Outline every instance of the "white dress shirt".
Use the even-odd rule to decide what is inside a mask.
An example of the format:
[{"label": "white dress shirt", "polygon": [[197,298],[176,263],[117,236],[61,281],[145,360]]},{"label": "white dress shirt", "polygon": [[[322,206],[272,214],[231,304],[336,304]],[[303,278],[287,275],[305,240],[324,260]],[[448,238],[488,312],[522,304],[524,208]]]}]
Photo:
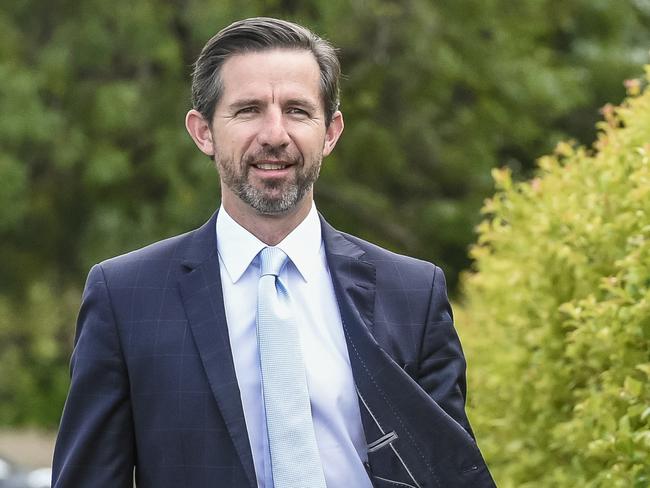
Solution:
[{"label": "white dress shirt", "polygon": [[[319,218],[314,204],[310,213],[278,246],[291,258],[280,274],[291,295],[300,334],[316,438],[328,488],[371,488],[363,463],[367,459],[365,438],[361,421],[357,397],[339,311],[325,255]],[[259,488],[272,488],[273,484],[262,391],[260,364],[256,331],[257,290],[260,273],[258,254],[266,245],[233,220],[222,206],[217,217],[216,230],[224,304],[233,359]]]}]

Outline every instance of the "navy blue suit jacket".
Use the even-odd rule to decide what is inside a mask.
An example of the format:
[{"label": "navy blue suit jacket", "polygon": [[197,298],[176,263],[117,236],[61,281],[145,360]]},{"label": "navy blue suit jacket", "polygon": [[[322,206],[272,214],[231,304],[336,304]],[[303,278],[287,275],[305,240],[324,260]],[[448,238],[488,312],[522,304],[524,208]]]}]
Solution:
[{"label": "navy blue suit jacket", "polygon": [[[134,476],[138,487],[163,488],[256,487],[255,473],[229,341],[223,302],[215,232],[216,214],[201,228],[96,265],[89,273],[80,311],[71,366],[71,383],[54,454],[53,488],[113,488],[132,487]],[[368,447],[368,471],[376,487],[487,488],[495,486],[475,442],[465,412],[465,362],[452,320],[443,273],[434,265],[388,251],[333,229],[321,218],[326,254],[341,314]]]}]

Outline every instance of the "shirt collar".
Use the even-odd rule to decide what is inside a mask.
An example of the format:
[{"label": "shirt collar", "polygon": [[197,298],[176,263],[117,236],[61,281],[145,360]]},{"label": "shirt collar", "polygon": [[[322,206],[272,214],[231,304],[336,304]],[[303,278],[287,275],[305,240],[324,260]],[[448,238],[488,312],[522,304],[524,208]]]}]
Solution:
[{"label": "shirt collar", "polygon": [[320,220],[314,203],[312,202],[311,210],[305,219],[276,246],[280,248],[286,253],[306,282],[314,279],[319,268],[322,243]]},{"label": "shirt collar", "polygon": [[[266,245],[251,233],[236,222],[226,211],[222,205],[217,216],[216,227],[218,252],[232,282],[236,284],[258,254]],[[318,267],[322,243],[320,222],[314,202],[306,218],[276,246],[285,252],[304,280],[308,281],[315,277]]]}]

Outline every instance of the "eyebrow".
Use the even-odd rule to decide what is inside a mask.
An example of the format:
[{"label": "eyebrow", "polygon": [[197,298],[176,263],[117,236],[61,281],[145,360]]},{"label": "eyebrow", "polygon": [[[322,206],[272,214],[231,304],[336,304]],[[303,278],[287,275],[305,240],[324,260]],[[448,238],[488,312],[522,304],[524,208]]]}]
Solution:
[{"label": "eyebrow", "polygon": [[[228,105],[228,108],[235,111],[248,106],[259,106],[264,105],[267,103],[257,98],[245,98],[243,99],[237,100],[232,103]],[[295,106],[300,106],[305,108],[313,112],[317,111],[318,107],[310,101],[304,98],[291,98],[286,101],[284,105]]]}]

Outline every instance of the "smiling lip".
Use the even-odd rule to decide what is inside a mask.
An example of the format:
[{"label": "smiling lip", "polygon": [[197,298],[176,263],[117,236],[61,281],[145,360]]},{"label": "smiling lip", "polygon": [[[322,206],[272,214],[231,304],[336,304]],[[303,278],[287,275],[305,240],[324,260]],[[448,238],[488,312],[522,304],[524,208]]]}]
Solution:
[{"label": "smiling lip", "polygon": [[258,169],[265,170],[282,170],[292,165],[282,161],[264,161],[254,164],[253,166]]}]

